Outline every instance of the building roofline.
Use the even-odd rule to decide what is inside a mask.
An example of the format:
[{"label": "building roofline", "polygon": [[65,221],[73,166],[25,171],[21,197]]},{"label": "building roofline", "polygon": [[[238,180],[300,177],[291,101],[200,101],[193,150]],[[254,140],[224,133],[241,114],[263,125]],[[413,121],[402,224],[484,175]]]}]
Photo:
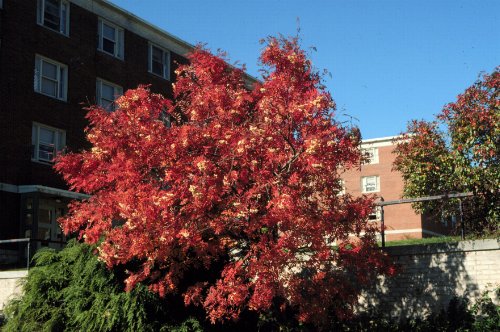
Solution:
[{"label": "building roofline", "polygon": [[95,3],[99,3],[111,10],[112,10],[126,17],[127,19],[147,28],[164,37],[171,40],[185,48],[186,52],[180,55],[186,55],[187,53],[195,48],[195,46],[184,40],[151,23],[128,11],[122,8],[108,0],[70,0],[74,3],[97,14],[93,9]]},{"label": "building roofline", "polygon": [[0,183],[0,191],[9,192],[19,194],[37,192],[43,193],[56,196],[65,197],[73,199],[87,199],[92,196],[85,194],[71,191],[58,188],[44,186],[42,185],[16,185],[5,183]]},{"label": "building roofline", "polygon": [[394,136],[390,136],[375,138],[368,139],[364,139],[363,138],[362,143],[374,143],[383,142],[392,141],[397,138],[401,136],[400,135],[396,135]]},{"label": "building roofline", "polygon": [[[178,37],[155,25],[107,0],[69,0],[73,3],[108,20],[114,21],[114,23],[135,33],[147,39],[179,54],[185,56],[197,47],[194,45]],[[153,40],[146,34],[136,30],[137,27],[142,27],[143,29],[151,31],[165,41],[167,41],[166,45],[157,39]],[[257,78],[244,72],[244,79],[247,86],[251,88],[253,84],[260,82]],[[107,17],[99,6],[100,6],[125,18],[125,20],[120,20],[116,17]],[[227,64],[234,68],[231,64]]]}]

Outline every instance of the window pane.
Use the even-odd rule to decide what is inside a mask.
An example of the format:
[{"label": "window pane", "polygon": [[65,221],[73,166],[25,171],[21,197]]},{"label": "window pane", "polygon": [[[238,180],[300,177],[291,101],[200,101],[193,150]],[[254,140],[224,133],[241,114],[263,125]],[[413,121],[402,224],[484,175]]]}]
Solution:
[{"label": "window pane", "polygon": [[153,61],[152,66],[152,72],[158,75],[163,76],[163,68],[164,68],[162,63],[157,62]]},{"label": "window pane", "polygon": [[152,58],[152,62],[151,71],[154,73],[163,77],[164,76],[165,66],[165,62],[164,64],[165,58],[165,53],[160,49],[154,46],[152,46],[152,52],[151,54]]},{"label": "window pane", "polygon": [[38,211],[39,213],[38,218],[38,222],[44,224],[50,224],[52,223],[53,211],[50,209],[42,207],[40,207]]},{"label": "window pane", "polygon": [[115,51],[115,42],[107,39],[105,38],[103,38],[103,51],[107,52],[114,55]]},{"label": "window pane", "polygon": [[59,151],[63,149],[65,142],[64,143],[63,133],[59,131],[57,133],[57,142],[56,149]]},{"label": "window pane", "polygon": [[54,131],[46,129],[47,128],[40,128],[39,137],[40,142],[47,143],[54,143],[55,134]]},{"label": "window pane", "polygon": [[63,3],[61,5],[61,24],[60,31],[65,34],[67,34],[67,26],[66,28],[67,23],[67,19],[68,11],[67,4]]},{"label": "window pane", "polygon": [[34,125],[32,127],[32,151],[31,156],[32,158],[36,158],[36,149],[38,138],[38,127]]},{"label": "window pane", "polygon": [[48,161],[52,161],[53,157],[54,159],[55,152],[55,148],[54,144],[47,144],[40,142],[39,147],[39,159],[41,160]]},{"label": "window pane", "polygon": [[57,66],[53,64],[42,60],[42,76],[56,80],[57,78]]},{"label": "window pane", "polygon": [[163,51],[156,47],[152,46],[153,51],[152,52],[153,61],[161,63],[163,62]]},{"label": "window pane", "polygon": [[42,78],[41,91],[42,93],[55,97],[57,97],[57,81],[49,80],[51,79]]},{"label": "window pane", "polygon": [[102,98],[100,103],[103,108],[109,111],[113,109],[112,105],[113,101],[114,100],[110,100]]},{"label": "window pane", "polygon": [[50,240],[50,228],[48,227],[40,227],[39,225],[38,230],[37,238],[43,240]]},{"label": "window pane", "polygon": [[55,0],[45,0],[44,24],[44,25],[55,30],[59,31],[60,17],[60,5],[59,1]]},{"label": "window pane", "polygon": [[103,24],[103,37],[112,41],[115,41],[115,28],[112,27],[104,23]]},{"label": "window pane", "polygon": [[65,99],[65,69],[61,67],[59,70],[59,76],[60,80],[59,85],[58,97],[62,99]]},{"label": "window pane", "polygon": [[376,191],[377,187],[377,178],[375,177],[366,177],[365,180],[365,191],[367,192],[371,192]]},{"label": "window pane", "polygon": [[102,99],[114,100],[115,94],[114,87],[109,85],[105,83],[102,83],[101,91],[101,95]]}]

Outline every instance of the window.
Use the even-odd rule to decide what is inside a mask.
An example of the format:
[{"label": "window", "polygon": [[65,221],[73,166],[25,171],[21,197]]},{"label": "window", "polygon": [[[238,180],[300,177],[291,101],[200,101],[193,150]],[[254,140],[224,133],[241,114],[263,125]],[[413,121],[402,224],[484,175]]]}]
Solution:
[{"label": "window", "polygon": [[372,212],[372,213],[369,214],[368,219],[370,221],[380,221],[381,219],[381,208],[380,206],[376,206]]},{"label": "window", "polygon": [[450,226],[454,228],[455,227],[457,223],[457,219],[456,215],[445,215],[443,212],[441,215],[441,224],[445,226],[445,227],[449,227]]},{"label": "window", "polygon": [[69,5],[68,1],[64,0],[38,0],[37,23],[48,28],[61,33],[65,35],[69,35]]},{"label": "window", "polygon": [[161,111],[160,116],[160,121],[162,121],[164,125],[168,128],[170,128],[172,125],[172,119],[171,115],[167,113],[166,109],[165,108]]},{"label": "window", "polygon": [[170,79],[170,52],[152,44],[149,44],[149,72],[150,72],[168,80]]},{"label": "window", "polygon": [[368,177],[363,177],[361,178],[362,186],[362,192],[365,193],[379,192],[380,190],[380,185],[379,176],[366,176]]},{"label": "window", "polygon": [[345,193],[345,180],[341,179],[338,180],[339,186],[340,187],[338,193],[339,197],[341,195],[345,195],[346,191]]},{"label": "window", "polygon": [[37,55],[35,59],[34,89],[37,92],[51,97],[65,101],[67,97],[67,66],[41,56]]},{"label": "window", "polygon": [[61,151],[65,144],[65,131],[37,123],[33,123],[32,130],[32,160],[47,163],[52,163],[54,158],[60,150]]},{"label": "window", "polygon": [[367,148],[362,150],[364,155],[368,158],[367,162],[365,163],[370,164],[378,164],[379,162],[378,148]]},{"label": "window", "polygon": [[101,19],[99,19],[98,24],[98,49],[102,51],[120,59],[124,59],[124,51],[123,53],[124,45],[124,31],[119,27]]},{"label": "window", "polygon": [[114,111],[116,106],[114,102],[117,97],[123,94],[123,88],[119,86],[101,79],[97,79],[96,88],[96,100],[97,104],[109,111]]}]

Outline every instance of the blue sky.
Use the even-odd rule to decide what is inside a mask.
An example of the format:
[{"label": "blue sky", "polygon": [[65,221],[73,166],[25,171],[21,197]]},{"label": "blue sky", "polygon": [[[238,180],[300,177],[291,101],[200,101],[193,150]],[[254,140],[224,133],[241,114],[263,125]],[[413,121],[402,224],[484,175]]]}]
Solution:
[{"label": "blue sky", "polygon": [[332,76],[325,76],[325,83],[337,103],[337,119],[344,121],[351,119],[359,126],[364,139],[395,135],[403,131],[410,119],[432,119],[446,103],[454,101],[457,95],[476,80],[480,72],[490,72],[500,64],[500,0],[422,0],[418,1],[396,0],[245,0],[111,0],[111,2],[192,44],[205,43],[213,50],[222,49],[227,51],[231,60],[246,64],[248,73],[259,78],[257,59],[262,48],[259,40],[270,35],[296,35],[299,25],[303,48],[315,47],[317,51],[311,51],[311,58],[316,68],[329,70]]}]

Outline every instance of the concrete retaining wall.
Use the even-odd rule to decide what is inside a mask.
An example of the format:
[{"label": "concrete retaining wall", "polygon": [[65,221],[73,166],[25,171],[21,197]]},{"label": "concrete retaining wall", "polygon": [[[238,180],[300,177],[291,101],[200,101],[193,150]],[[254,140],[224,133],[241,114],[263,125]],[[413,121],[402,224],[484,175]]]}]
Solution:
[{"label": "concrete retaining wall", "polygon": [[[500,287],[500,240],[478,240],[455,243],[393,247],[386,248],[388,253],[399,267],[400,271],[396,277],[390,278],[380,278],[374,288],[364,292],[360,299],[360,312],[377,312],[387,317],[403,319],[410,317],[422,317],[431,312],[437,312],[442,309],[446,309],[451,299],[455,296],[465,296],[472,302],[476,300],[484,290]],[[27,276],[27,270],[21,271],[10,271],[0,272],[0,312],[7,300],[20,291],[19,280]],[[496,303],[500,303],[500,299],[495,298]]]},{"label": "concrete retaining wall", "polygon": [[[399,267],[400,271],[396,277],[390,278],[380,278],[375,288],[364,292],[360,300],[360,312],[378,312],[385,316],[399,319],[423,317],[432,312],[447,308],[450,301],[454,296],[465,297],[472,302],[479,298],[484,291],[488,289],[492,290],[500,286],[500,240],[477,240],[454,243],[392,247],[387,248],[388,253]],[[500,299],[494,298],[495,303],[499,303]]]},{"label": "concrete retaining wall", "polygon": [[17,271],[0,271],[0,311],[2,311],[7,301],[17,294],[19,294],[21,290],[20,282],[23,278],[27,276],[27,270],[21,270]]}]

